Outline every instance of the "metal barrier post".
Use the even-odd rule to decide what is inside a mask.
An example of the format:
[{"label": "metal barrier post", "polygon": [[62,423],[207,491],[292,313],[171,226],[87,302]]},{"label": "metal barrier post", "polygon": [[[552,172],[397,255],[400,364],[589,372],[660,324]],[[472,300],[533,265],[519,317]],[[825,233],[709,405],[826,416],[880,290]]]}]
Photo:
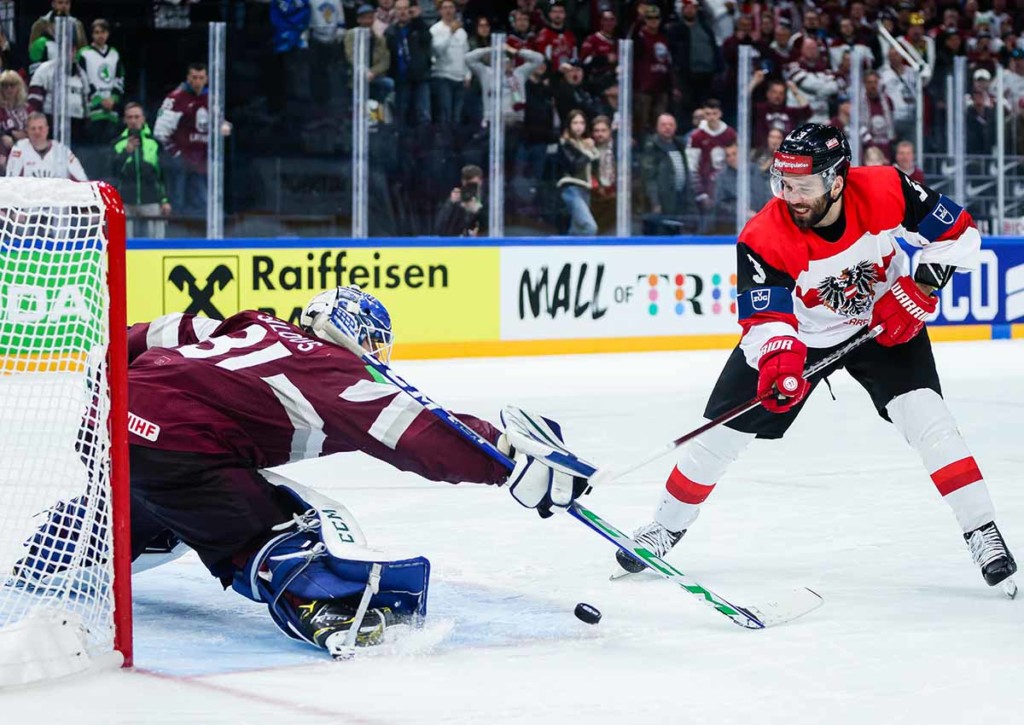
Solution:
[{"label": "metal barrier post", "polygon": [[208,27],[208,55],[209,83],[208,95],[209,139],[207,153],[208,176],[206,233],[208,239],[222,239],[224,234],[224,137],[222,133],[222,127],[225,118],[226,22],[213,22]]},{"label": "metal barrier post", "polygon": [[495,33],[492,38],[490,71],[492,75],[493,88],[490,101],[489,156],[489,199],[488,222],[489,238],[500,238],[504,236],[504,219],[505,205],[504,201],[505,181],[505,135],[504,114],[505,68],[506,59],[505,48],[507,36],[503,33]]},{"label": "metal barrier post", "polygon": [[631,202],[632,122],[632,110],[633,40],[625,39],[618,42],[619,63],[618,68],[619,99],[618,118],[618,132],[615,138],[616,150],[616,234],[620,237],[628,237],[631,233],[631,224],[632,206]]},{"label": "metal barrier post", "polygon": [[368,55],[371,40],[369,28],[355,28],[353,55],[353,83],[352,98],[353,118],[352,145],[353,149],[352,170],[352,230],[351,234],[353,238],[364,238],[368,236],[369,122],[368,92],[369,88],[368,74],[369,70]]},{"label": "metal barrier post", "polygon": [[750,159],[751,155],[750,100],[750,85],[752,74],[753,48],[747,44],[739,46],[737,78],[737,138],[738,154],[736,216],[735,221],[737,235],[746,224],[750,203],[751,193]]}]

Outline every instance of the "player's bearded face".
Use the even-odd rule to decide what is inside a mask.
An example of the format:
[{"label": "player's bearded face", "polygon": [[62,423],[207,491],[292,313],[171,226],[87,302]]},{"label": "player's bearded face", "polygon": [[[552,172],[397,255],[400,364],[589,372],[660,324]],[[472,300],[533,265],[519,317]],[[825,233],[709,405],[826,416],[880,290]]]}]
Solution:
[{"label": "player's bearded face", "polygon": [[793,222],[800,228],[809,228],[819,223],[828,211],[828,199],[822,177],[817,175],[802,177],[783,177],[781,181],[780,196],[784,199]]},{"label": "player's bearded face", "polygon": [[814,199],[808,200],[802,200],[795,203],[787,200],[787,206],[792,219],[797,226],[801,228],[809,228],[814,226],[822,220],[828,210],[827,196],[824,194]]}]

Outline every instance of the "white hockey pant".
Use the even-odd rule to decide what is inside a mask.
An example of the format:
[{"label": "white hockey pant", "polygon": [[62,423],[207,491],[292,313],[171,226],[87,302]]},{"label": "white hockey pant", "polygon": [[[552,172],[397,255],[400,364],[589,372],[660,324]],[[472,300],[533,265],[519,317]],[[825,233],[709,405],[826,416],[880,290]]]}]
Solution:
[{"label": "white hockey pant", "polygon": [[676,532],[688,528],[698,516],[700,506],[709,495],[717,482],[727,469],[754,438],[754,434],[740,432],[720,424],[680,447],[676,466],[670,475],[655,512],[655,520],[670,531]]},{"label": "white hockey pant", "polygon": [[957,428],[953,417],[941,396],[929,389],[919,389],[896,397],[886,406],[890,419],[907,441],[919,454],[939,493],[951,508],[962,530],[966,533],[994,520],[994,508],[985,481],[971,453]]}]

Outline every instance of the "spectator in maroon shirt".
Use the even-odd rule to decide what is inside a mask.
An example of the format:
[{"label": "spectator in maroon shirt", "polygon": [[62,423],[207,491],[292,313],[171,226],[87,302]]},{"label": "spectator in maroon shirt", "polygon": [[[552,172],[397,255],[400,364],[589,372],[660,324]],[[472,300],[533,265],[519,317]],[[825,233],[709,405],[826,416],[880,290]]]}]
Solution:
[{"label": "spectator in maroon shirt", "polygon": [[517,0],[516,5],[517,10],[526,14],[529,19],[530,27],[532,32],[536,33],[546,25],[546,20],[543,12],[537,6],[537,0]]},{"label": "spectator in maroon shirt", "polygon": [[634,44],[634,87],[636,91],[636,102],[634,108],[634,135],[639,136],[647,133],[654,127],[657,117],[666,111],[669,94],[672,89],[672,72],[673,60],[669,52],[668,37],[660,30],[661,14],[656,5],[648,5],[644,12],[644,24],[637,33]]},{"label": "spectator in maroon shirt", "polygon": [[533,48],[535,37],[534,29],[531,25],[530,14],[524,10],[516,9],[510,14],[512,27],[507,37],[507,44],[517,50],[524,48]]},{"label": "spectator in maroon shirt", "polygon": [[[812,112],[806,98],[792,82],[786,83],[776,80],[769,80],[765,95],[765,100],[755,104],[754,117],[754,145],[765,145],[769,129],[777,128],[785,135],[809,118]],[[787,94],[787,85],[800,105],[796,106],[786,106]],[[753,83],[754,87],[764,81],[764,71],[756,71]]]},{"label": "spectator in maroon shirt", "polygon": [[782,18],[777,21],[774,32],[772,41],[769,45],[769,55],[775,66],[780,69],[785,67],[794,57],[794,37],[789,20],[785,18]]},{"label": "spectator in maroon shirt", "polygon": [[868,13],[866,3],[861,0],[855,0],[850,3],[849,12],[849,17],[853,21],[855,29],[861,36],[862,41],[868,37],[876,35],[877,31],[874,26]]},{"label": "spectator in maroon shirt", "polygon": [[818,45],[822,55],[827,54],[828,38],[828,32],[822,25],[821,17],[815,9],[809,8],[803,12],[803,22],[801,31],[794,36],[793,43],[799,49],[804,38],[812,38]]},{"label": "spectator in maroon shirt", "polygon": [[618,39],[616,34],[617,20],[615,13],[610,10],[603,10],[600,16],[600,30],[590,35],[584,40],[580,50],[580,58],[586,71],[588,82],[594,86],[604,88],[609,84],[616,73],[618,62]]},{"label": "spectator in maroon shirt", "polygon": [[703,209],[708,209],[714,197],[715,178],[725,167],[725,148],[738,140],[735,130],[722,121],[721,103],[716,99],[709,99],[704,106],[704,116],[697,128],[689,137],[688,148],[696,152],[697,183],[696,199]]},{"label": "spectator in maroon shirt", "polygon": [[896,145],[894,166],[912,180],[922,184],[926,182],[924,172],[916,165],[914,144],[909,141],[905,140],[900,142]]},{"label": "spectator in maroon shirt", "polygon": [[872,71],[864,76],[864,112],[866,116],[866,128],[865,143],[879,148],[885,154],[886,158],[890,158],[892,143],[896,133],[894,114],[894,105],[890,98],[881,92],[879,73]]},{"label": "spectator in maroon shirt", "polygon": [[577,41],[575,35],[565,26],[566,14],[564,3],[560,0],[554,0],[548,10],[548,25],[538,32],[534,41],[534,49],[544,55],[548,65],[553,71],[559,69],[565,62],[577,59]]},{"label": "spectator in maroon shirt", "polygon": [[753,32],[753,17],[743,14],[737,18],[734,34],[725,40],[721,49],[725,70],[722,82],[723,109],[726,117],[734,121],[736,110],[736,98],[738,90],[738,81],[737,77],[739,48],[744,45],[751,46],[755,49],[755,64],[764,68],[767,61],[768,51],[768,42],[755,39]]},{"label": "spectator in maroon shirt", "polygon": [[758,22],[754,31],[754,35],[755,39],[762,42],[767,46],[773,39],[776,25],[775,18],[773,11],[769,9],[761,10]]},{"label": "spectator in maroon shirt", "polygon": [[831,39],[829,50],[830,65],[834,70],[838,69],[845,53],[853,53],[855,48],[860,47],[865,54],[870,53],[870,48],[862,42],[862,38],[856,31],[853,21],[849,18],[840,18],[838,25],[838,34]]}]

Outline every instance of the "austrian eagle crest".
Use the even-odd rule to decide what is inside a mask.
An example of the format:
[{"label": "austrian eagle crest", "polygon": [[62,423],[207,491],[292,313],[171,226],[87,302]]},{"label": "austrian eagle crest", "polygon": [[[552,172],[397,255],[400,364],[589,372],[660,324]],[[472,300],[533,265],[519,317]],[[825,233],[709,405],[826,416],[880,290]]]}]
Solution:
[{"label": "austrian eagle crest", "polygon": [[862,314],[870,308],[873,300],[874,286],[878,280],[878,267],[873,263],[865,260],[843,270],[840,274],[824,278],[816,288],[822,304],[835,313],[848,317],[854,317]]}]

